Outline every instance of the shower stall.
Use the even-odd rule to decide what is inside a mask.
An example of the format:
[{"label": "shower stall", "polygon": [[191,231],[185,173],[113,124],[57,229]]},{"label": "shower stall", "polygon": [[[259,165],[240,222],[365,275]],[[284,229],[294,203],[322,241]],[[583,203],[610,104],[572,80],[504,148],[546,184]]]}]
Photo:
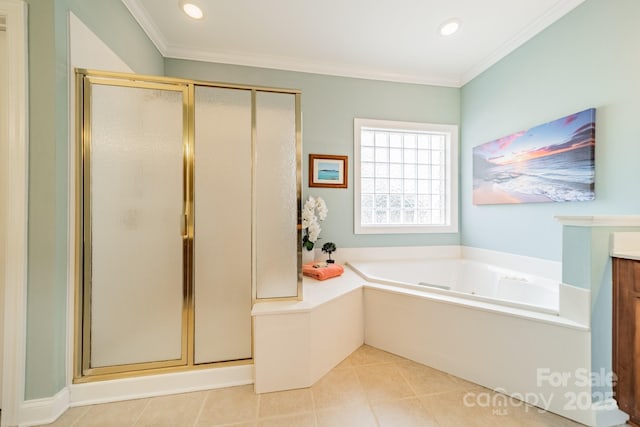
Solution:
[{"label": "shower stall", "polygon": [[74,383],[188,369],[217,364],[250,364],[252,357],[251,307],[254,301],[268,299],[301,299],[300,255],[301,135],[300,93],[295,91],[126,74],[76,70],[78,155],[77,198],[76,326]]}]

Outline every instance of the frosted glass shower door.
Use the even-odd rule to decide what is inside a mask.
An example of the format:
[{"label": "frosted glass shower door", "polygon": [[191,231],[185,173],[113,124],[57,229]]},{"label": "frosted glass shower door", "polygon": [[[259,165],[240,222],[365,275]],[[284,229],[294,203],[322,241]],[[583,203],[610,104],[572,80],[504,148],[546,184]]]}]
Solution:
[{"label": "frosted glass shower door", "polygon": [[297,183],[297,159],[298,153],[297,136],[296,95],[287,93],[262,92],[258,91],[256,95],[256,131],[255,152],[256,160],[255,183],[256,209],[256,253],[257,298],[289,298],[298,296],[298,258],[297,207],[298,200]]},{"label": "frosted glass shower door", "polygon": [[183,125],[185,108],[183,102],[187,94],[186,87],[148,83],[142,87],[93,83],[90,89],[90,138],[85,141],[84,205],[85,239],[89,238],[91,244],[85,246],[85,280],[91,284],[85,291],[85,313],[90,313],[90,322],[85,322],[84,345],[90,342],[90,349],[84,348],[85,368],[108,372],[186,364],[186,320],[183,260],[184,180]]},{"label": "frosted glass shower door", "polygon": [[252,118],[251,91],[247,90],[195,86],[194,196],[195,214],[194,259],[195,344],[194,353],[194,364],[251,358],[252,226],[252,174],[251,129]]}]

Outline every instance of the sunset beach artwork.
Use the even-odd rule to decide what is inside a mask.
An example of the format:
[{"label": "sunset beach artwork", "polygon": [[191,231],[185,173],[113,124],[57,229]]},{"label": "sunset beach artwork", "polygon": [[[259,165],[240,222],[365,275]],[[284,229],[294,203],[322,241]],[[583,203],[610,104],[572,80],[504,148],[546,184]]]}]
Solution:
[{"label": "sunset beach artwork", "polygon": [[592,108],[474,147],[473,152],[473,201],[474,205],[550,202],[589,201],[595,198],[594,186],[595,170],[594,164],[595,144],[595,109]]}]

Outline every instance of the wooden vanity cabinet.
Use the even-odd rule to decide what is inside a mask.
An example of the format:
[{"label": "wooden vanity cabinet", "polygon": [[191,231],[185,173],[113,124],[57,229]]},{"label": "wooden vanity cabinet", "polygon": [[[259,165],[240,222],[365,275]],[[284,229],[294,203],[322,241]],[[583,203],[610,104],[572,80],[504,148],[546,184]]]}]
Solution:
[{"label": "wooden vanity cabinet", "polygon": [[634,426],[640,426],[640,261],[620,258],[613,258],[613,370],[617,376],[617,383],[614,388],[615,395],[619,408],[630,416],[629,423]]}]

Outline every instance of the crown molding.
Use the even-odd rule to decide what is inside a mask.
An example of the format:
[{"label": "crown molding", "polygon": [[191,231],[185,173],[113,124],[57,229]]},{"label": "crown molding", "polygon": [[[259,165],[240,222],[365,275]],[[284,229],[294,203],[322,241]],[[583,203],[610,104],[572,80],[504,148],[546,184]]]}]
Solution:
[{"label": "crown molding", "polygon": [[146,9],[139,0],[121,0],[134,18],[158,50],[162,56],[166,57],[166,53],[168,48],[168,43],[159,28],[157,27]]},{"label": "crown molding", "polygon": [[586,0],[560,0],[549,10],[501,46],[464,73],[447,75],[423,73],[393,73],[341,64],[315,63],[291,57],[278,57],[245,53],[218,52],[194,48],[188,46],[170,45],[160,30],[155,24],[140,0],[121,0],[164,58],[169,58],[209,62],[327,75],[365,79],[459,88],[465,85],[566,14]]},{"label": "crown molding", "polygon": [[466,72],[460,76],[461,87],[468,83],[483,72],[495,64],[562,17],[586,0],[560,0],[557,4],[521,31]]},{"label": "crown molding", "polygon": [[412,74],[394,73],[348,66],[315,62],[287,57],[279,57],[267,55],[224,52],[217,52],[180,46],[169,46],[164,54],[167,58],[208,62],[279,70],[308,73],[335,76],[415,84],[454,87],[460,87],[460,81],[456,78],[449,78],[448,76],[423,74],[418,75]]}]

